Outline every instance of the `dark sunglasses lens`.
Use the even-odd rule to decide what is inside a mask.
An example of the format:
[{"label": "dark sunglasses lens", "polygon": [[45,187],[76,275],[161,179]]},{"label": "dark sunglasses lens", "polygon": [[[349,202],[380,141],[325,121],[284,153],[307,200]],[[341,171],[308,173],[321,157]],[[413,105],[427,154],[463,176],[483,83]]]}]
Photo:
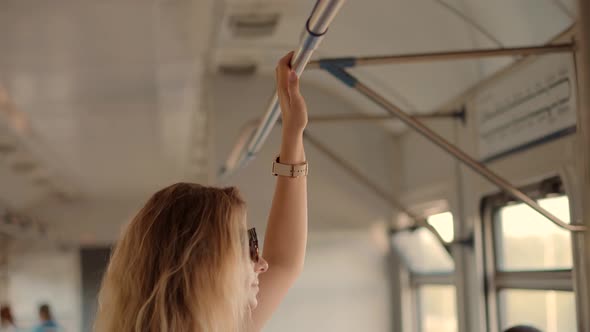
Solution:
[{"label": "dark sunglasses lens", "polygon": [[257,250],[259,250],[255,248],[251,248],[251,253],[250,255],[253,262],[257,263],[259,259]]},{"label": "dark sunglasses lens", "polygon": [[248,231],[249,237],[250,256],[253,262],[258,262],[259,258],[259,254],[258,249],[259,251],[258,245],[258,241],[256,232],[254,228],[253,228]]}]

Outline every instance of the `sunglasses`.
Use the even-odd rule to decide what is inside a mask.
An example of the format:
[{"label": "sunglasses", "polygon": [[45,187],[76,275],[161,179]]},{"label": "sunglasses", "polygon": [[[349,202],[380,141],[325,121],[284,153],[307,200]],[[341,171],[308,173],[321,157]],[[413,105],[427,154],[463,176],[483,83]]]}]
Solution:
[{"label": "sunglasses", "polygon": [[249,243],[250,257],[251,259],[254,263],[258,263],[260,257],[259,254],[259,250],[257,234],[255,228],[252,228],[248,230]]}]

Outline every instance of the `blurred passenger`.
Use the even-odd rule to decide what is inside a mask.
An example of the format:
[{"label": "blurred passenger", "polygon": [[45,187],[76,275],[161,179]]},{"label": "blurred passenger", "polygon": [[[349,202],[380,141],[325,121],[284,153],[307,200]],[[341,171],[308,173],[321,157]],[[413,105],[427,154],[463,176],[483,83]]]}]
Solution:
[{"label": "blurred passenger", "polygon": [[248,229],[246,218],[246,206],[237,188],[218,188],[189,183],[174,184],[155,193],[129,224],[116,245],[101,287],[95,332],[225,332],[260,331],[282,300],[303,269],[307,236],[307,167],[303,144],[303,132],[307,123],[307,109],[299,88],[299,79],[289,64],[292,57],[291,53],[281,60],[276,71],[277,88],[282,114],[282,141],[279,157],[269,161],[278,177],[266,228],[264,255],[268,262],[259,255],[257,234],[254,229]]},{"label": "blurred passenger", "polygon": [[6,305],[0,307],[0,332],[15,332],[16,330],[16,326],[15,321],[10,308],[10,307]]},{"label": "blurred passenger", "polygon": [[41,323],[32,331],[37,332],[58,332],[58,325],[55,321],[51,312],[51,310],[48,304],[42,304],[39,308],[39,316]]},{"label": "blurred passenger", "polygon": [[543,331],[531,326],[520,325],[509,328],[503,332],[541,332]]}]

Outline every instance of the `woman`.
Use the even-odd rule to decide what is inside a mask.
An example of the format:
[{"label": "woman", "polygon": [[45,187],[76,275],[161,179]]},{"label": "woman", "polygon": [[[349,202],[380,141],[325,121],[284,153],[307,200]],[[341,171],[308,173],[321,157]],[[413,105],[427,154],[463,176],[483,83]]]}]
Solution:
[{"label": "woman", "polygon": [[[298,76],[289,67],[293,52],[281,59],[276,69],[277,88],[282,112],[282,141],[280,153],[273,167],[273,173],[279,173],[268,221],[262,258],[258,252],[258,245],[255,230],[247,230],[245,204],[236,188],[222,189],[184,183],[175,184],[154,194],[128,226],[115,248],[101,288],[95,330],[99,332],[204,332],[259,331],[275,310],[303,268],[307,235],[307,202],[306,165],[303,144],[303,132],[307,122],[307,108],[300,93]],[[295,176],[284,169],[295,170]]]}]

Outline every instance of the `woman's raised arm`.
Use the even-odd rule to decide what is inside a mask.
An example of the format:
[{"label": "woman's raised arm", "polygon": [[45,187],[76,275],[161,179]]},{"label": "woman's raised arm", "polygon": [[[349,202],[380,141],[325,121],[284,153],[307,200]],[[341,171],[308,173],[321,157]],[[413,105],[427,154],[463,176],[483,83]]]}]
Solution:
[{"label": "woman's raised arm", "polygon": [[[266,231],[262,256],[269,262],[269,270],[260,276],[260,291],[258,297],[258,306],[252,313],[252,331],[259,331],[276,309],[292,285],[303,269],[306,248],[308,223],[307,216],[307,182],[306,175],[294,178],[290,177],[278,176]],[[306,162],[303,143],[303,132],[307,124],[307,108],[299,88],[299,80],[296,74],[290,69],[290,63],[293,53],[291,52],[281,59],[276,69],[277,88],[282,114],[282,141],[278,159],[281,164],[298,165]]]}]

